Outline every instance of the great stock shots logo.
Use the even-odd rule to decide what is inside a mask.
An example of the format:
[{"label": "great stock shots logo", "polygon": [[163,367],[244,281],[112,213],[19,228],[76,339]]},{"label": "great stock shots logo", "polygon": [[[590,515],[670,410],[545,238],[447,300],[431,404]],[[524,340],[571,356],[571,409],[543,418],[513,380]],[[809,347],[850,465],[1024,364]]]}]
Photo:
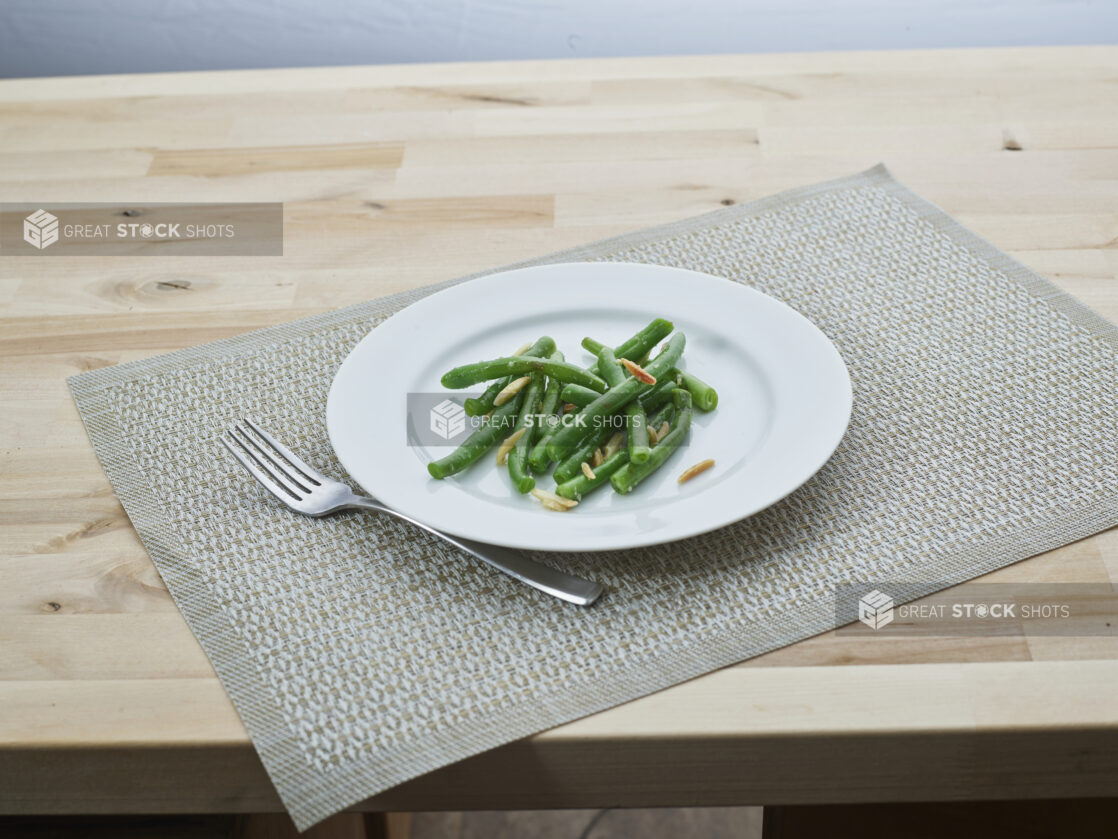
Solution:
[{"label": "great stock shots logo", "polygon": [[875,589],[862,597],[858,604],[858,619],[864,624],[875,630],[882,628],[893,621],[894,615],[894,600],[879,590]]},{"label": "great stock shots logo", "polygon": [[158,203],[135,205],[69,202],[49,205],[49,210],[37,204],[0,203],[0,255],[25,256],[29,254],[28,246],[43,258],[74,256],[283,256],[283,205],[279,203],[226,203],[218,204]]},{"label": "great stock shots logo", "polygon": [[23,237],[24,241],[36,248],[41,250],[56,242],[59,238],[59,223],[58,218],[45,210],[40,209],[25,218],[23,224]]},{"label": "great stock shots logo", "polygon": [[1118,638],[1118,583],[997,583],[888,579],[875,586],[866,580],[837,584],[835,591],[835,626],[838,634],[864,635],[867,626],[872,634],[888,626],[889,637],[1012,636],[1070,636]]},{"label": "great stock shots logo", "polygon": [[466,413],[463,406],[450,399],[446,399],[430,409],[429,416],[429,426],[432,431],[444,440],[450,440],[464,431],[466,426]]},{"label": "great stock shots logo", "polygon": [[451,398],[442,392],[411,392],[407,394],[405,423],[407,445],[429,448],[452,448],[460,445],[468,434],[487,429],[494,429],[489,438],[504,440],[522,426],[526,429],[549,430],[557,427],[570,425],[586,428],[592,431],[618,433],[624,432],[627,420],[624,414],[610,415],[588,419],[585,415],[576,413],[547,415],[532,412],[523,417],[517,411],[485,410],[469,403],[482,401],[483,391],[460,392]]}]

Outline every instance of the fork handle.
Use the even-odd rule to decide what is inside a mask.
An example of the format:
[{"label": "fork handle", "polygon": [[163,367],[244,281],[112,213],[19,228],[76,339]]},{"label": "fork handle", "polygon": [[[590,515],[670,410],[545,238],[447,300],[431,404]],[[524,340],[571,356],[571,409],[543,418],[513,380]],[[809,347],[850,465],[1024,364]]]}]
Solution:
[{"label": "fork handle", "polygon": [[594,603],[604,591],[603,585],[567,574],[535,561],[513,550],[445,533],[369,498],[358,496],[353,506],[389,514],[414,525],[462,550],[488,565],[499,570],[528,585],[562,600],[581,606],[588,606]]}]

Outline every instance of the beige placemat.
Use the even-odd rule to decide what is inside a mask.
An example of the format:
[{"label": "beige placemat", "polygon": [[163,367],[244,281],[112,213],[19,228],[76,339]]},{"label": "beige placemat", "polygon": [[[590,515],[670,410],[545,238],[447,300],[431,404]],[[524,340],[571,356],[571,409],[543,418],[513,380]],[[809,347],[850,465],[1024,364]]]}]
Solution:
[{"label": "beige placemat", "polygon": [[854,416],[845,440],[825,469],[791,497],[745,522],[687,541],[630,552],[541,558],[607,584],[612,592],[590,611],[563,604],[465,559],[406,525],[364,513],[311,521],[289,513],[254,487],[216,441],[233,418],[251,414],[328,472],[342,474],[324,431],[324,405],[334,371],[355,343],[387,316],[436,289],[422,289],[189,350],[83,374],[70,382],[97,454],[146,547],[233,700],[282,799],[301,829],[367,796],[453,761],[832,628],[834,584],[893,577],[927,581],[930,592],[1118,524],[1118,336],[1115,327],[917,197],[880,167],[862,174],[535,260],[531,263],[593,259],[658,263],[726,276],[781,299],[814,321],[836,344],[849,366],[854,386]]}]

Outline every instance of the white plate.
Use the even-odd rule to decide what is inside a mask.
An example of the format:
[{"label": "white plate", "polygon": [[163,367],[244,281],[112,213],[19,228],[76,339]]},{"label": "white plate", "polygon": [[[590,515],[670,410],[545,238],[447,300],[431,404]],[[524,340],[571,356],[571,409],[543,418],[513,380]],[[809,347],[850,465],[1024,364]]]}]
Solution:
[{"label": "white plate", "polygon": [[[826,462],[845,433],[853,398],[847,369],[834,346],[813,324],[785,304],[733,281],[694,272],[644,264],[568,263],[520,269],[476,279],[429,296],[388,319],[359,343],[340,367],[328,396],[327,421],[330,439],[345,469],[367,492],[393,508],[453,534],[514,548],[571,551],[623,549],[679,539],[727,525],[764,509],[799,487]],[[533,497],[517,494],[490,452],[465,473],[440,481],[430,477],[425,464],[450,452],[452,447],[409,444],[408,393],[440,393],[461,399],[467,392],[442,389],[440,375],[456,365],[505,355],[544,334],[552,336],[569,361],[585,365],[593,359],[579,345],[585,335],[617,345],[657,316],[668,317],[688,338],[681,366],[715,386],[721,399],[714,413],[695,412],[689,443],[627,497],[602,487],[569,513],[547,512]],[[712,457],[716,467],[681,486],[676,479],[686,467]],[[553,489],[551,476],[541,476],[536,486]]]}]

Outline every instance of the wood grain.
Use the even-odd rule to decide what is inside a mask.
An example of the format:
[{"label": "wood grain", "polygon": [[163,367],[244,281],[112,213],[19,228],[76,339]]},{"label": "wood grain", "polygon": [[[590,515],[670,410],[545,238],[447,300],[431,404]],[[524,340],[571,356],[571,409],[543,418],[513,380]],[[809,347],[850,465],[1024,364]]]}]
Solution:
[{"label": "wood grain", "polygon": [[222,177],[239,174],[290,171],[312,171],[326,169],[353,169],[398,168],[402,160],[404,148],[397,144],[354,144],[337,146],[245,149],[224,149],[154,150],[150,166],[146,172],[147,176],[174,175],[193,175],[211,177]]},{"label": "wood grain", "polygon": [[[7,201],[283,201],[286,255],[253,259],[92,257],[75,261],[0,255],[0,722],[0,813],[267,811],[280,805],[225,694],[150,563],[95,460],[63,381],[73,373],[177,349],[860,170],[883,160],[901,180],[1113,321],[1118,315],[1118,47],[1076,47],[391,66],[0,81],[0,192]],[[853,638],[831,633],[460,763],[401,786],[364,806],[399,809],[761,804],[1102,796],[1118,790],[1118,647],[1109,639],[1034,637],[922,639]],[[989,575],[999,581],[1118,581],[1118,532],[1112,531]]]}]

